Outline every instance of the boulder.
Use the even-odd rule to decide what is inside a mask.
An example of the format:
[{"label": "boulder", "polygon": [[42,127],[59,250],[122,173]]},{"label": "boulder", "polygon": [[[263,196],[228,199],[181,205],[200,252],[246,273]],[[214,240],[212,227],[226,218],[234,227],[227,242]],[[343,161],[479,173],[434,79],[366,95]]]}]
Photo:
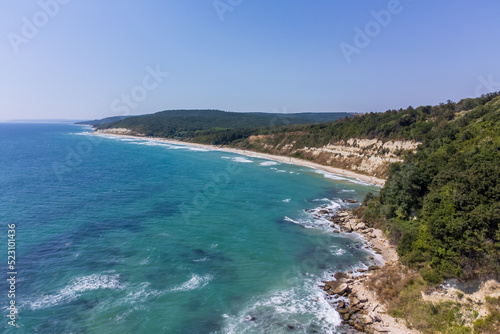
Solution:
[{"label": "boulder", "polygon": [[345,302],[344,301],[340,301],[338,305],[339,308],[344,308],[345,306]]},{"label": "boulder", "polygon": [[380,269],[380,267],[375,265],[370,265],[368,270],[373,270],[371,271],[376,270]]},{"label": "boulder", "polygon": [[359,304],[359,301],[357,297],[355,296],[350,296],[350,303],[351,307],[355,306]]},{"label": "boulder", "polygon": [[345,283],[341,283],[334,291],[334,293],[338,295],[341,295],[345,293],[349,290],[349,286]]},{"label": "boulder", "polygon": [[348,309],[344,307],[345,308],[339,308],[338,311],[339,314],[344,314],[349,313],[349,310]]},{"label": "boulder", "polygon": [[371,317],[367,315],[364,315],[360,317],[361,323],[365,325],[369,325],[373,323],[373,321]]},{"label": "boulder", "polygon": [[355,329],[361,332],[365,331],[364,330],[362,326],[356,323],[355,322],[354,327]]},{"label": "boulder", "polygon": [[338,280],[342,278],[346,278],[347,275],[345,273],[341,272],[337,272],[334,274],[334,278]]}]

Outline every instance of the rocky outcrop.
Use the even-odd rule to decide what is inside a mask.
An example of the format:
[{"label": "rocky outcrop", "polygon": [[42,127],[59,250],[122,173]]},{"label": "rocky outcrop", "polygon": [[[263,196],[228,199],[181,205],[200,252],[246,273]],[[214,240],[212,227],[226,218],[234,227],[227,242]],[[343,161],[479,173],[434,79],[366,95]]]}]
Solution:
[{"label": "rocky outcrop", "polygon": [[99,129],[95,131],[95,133],[100,134],[106,134],[119,135],[138,136],[144,136],[144,135],[133,130],[124,128],[110,128],[106,129]]},{"label": "rocky outcrop", "polygon": [[333,303],[341,317],[343,322],[355,328],[356,330],[367,333],[384,333],[388,332],[380,315],[376,311],[380,306],[376,300],[369,300],[357,286],[365,279],[365,276],[354,277],[347,273],[338,273],[334,275],[339,278],[334,281],[324,281],[323,289],[333,301]]}]

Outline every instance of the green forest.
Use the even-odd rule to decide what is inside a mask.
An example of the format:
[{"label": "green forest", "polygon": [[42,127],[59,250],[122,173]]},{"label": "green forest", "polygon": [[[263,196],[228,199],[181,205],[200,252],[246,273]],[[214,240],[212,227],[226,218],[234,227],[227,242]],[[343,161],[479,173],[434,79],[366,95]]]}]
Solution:
[{"label": "green forest", "polygon": [[297,113],[293,114],[277,113],[240,113],[217,110],[168,110],[151,114],[124,118],[119,120],[112,118],[81,123],[95,126],[99,129],[120,128],[126,128],[149,137],[173,138],[185,141],[217,145],[229,145],[234,142],[247,138],[260,128],[273,128],[285,125],[330,122],[353,114],[347,113]]},{"label": "green forest", "polygon": [[449,103],[441,107],[441,112],[436,114],[433,126],[424,132],[411,130],[419,128],[418,124],[406,127],[405,134],[423,141],[415,154],[409,154],[403,162],[391,165],[386,184],[377,197],[368,197],[360,211],[365,220],[389,231],[392,239],[398,246],[398,253],[404,263],[419,270],[426,281],[438,283],[444,278],[455,277],[464,279],[476,277],[500,277],[500,97],[498,93],[487,95],[475,100],[468,100],[466,105]]}]

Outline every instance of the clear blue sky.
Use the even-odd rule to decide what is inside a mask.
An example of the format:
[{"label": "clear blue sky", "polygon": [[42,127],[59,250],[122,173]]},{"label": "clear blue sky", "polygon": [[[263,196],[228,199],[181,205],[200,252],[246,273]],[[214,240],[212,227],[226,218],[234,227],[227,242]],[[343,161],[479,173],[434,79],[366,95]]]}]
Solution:
[{"label": "clear blue sky", "polygon": [[[0,120],[57,118],[87,119],[126,114],[141,114],[176,108],[210,108],[234,111],[294,112],[311,111],[384,111],[388,109],[431,104],[468,97],[500,89],[500,1],[422,0],[378,1],[318,0],[152,0],[148,1],[108,0],[51,0],[33,1],[3,0],[0,5]],[[148,66],[151,72],[157,68],[169,76],[148,77]],[[356,39],[356,27],[372,37]],[[385,10],[379,19],[379,24],[372,13]],[[213,5],[218,3],[219,13]]]}]

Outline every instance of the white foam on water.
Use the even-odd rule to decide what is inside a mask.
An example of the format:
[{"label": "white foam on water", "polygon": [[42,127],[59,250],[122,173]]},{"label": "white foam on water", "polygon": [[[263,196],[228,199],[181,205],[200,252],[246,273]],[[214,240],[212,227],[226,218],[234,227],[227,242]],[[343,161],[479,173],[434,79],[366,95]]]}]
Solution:
[{"label": "white foam on water", "polygon": [[78,277],[71,280],[68,285],[63,288],[53,295],[45,295],[37,297],[33,300],[29,300],[25,303],[33,310],[41,309],[51,307],[57,305],[68,303],[77,299],[85,292],[103,289],[123,289],[123,285],[120,283],[118,274],[113,275],[93,274],[88,276]]},{"label": "white foam on water", "polygon": [[313,168],[315,172],[322,175],[326,178],[334,180],[345,181],[356,184],[358,184],[367,186],[374,185],[369,183],[365,182],[353,177],[344,177],[340,175],[327,172],[322,170],[316,169]]},{"label": "white foam on water", "polygon": [[211,150],[209,149],[199,147],[195,147],[187,146],[185,147],[190,151],[208,152]]},{"label": "white foam on water", "polygon": [[196,274],[192,274],[190,279],[188,281],[177,287],[170,289],[170,291],[188,291],[200,289],[204,287],[209,284],[209,283],[213,278],[213,276],[209,275],[200,276]]},{"label": "white foam on water", "polygon": [[325,210],[331,211],[330,216],[331,216],[341,208],[340,200],[331,200],[327,198],[317,199],[313,200],[315,202],[327,202],[323,205],[311,210],[307,210],[307,213],[305,217],[297,218],[292,219],[292,218],[286,216],[284,220],[300,225],[305,228],[311,228],[329,231],[334,230],[331,226],[332,222],[328,219],[329,217],[319,213],[320,211]]},{"label": "white foam on water", "polygon": [[204,262],[208,260],[208,259],[207,257],[203,257],[203,258],[193,260],[193,262]]},{"label": "white foam on water", "polygon": [[135,287],[129,287],[127,295],[122,299],[121,298],[121,303],[124,303],[128,305],[133,304],[146,302],[149,298],[157,298],[163,296],[167,291],[154,290],[149,288],[150,284],[149,282],[144,282]]},{"label": "white foam on water", "polygon": [[271,166],[280,165],[280,163],[276,161],[264,161],[259,164],[259,166]]},{"label": "white foam on water", "polygon": [[252,163],[255,161],[246,158],[244,157],[236,157],[231,160],[235,162],[246,163]]},{"label": "white foam on water", "polygon": [[237,315],[232,315],[225,317],[225,325],[221,332],[225,334],[237,334],[250,332],[269,333],[285,333],[290,332],[289,325],[294,327],[294,333],[310,333],[314,330],[319,333],[331,333],[335,332],[337,327],[342,323],[339,315],[323,296],[321,291],[316,287],[317,283],[314,279],[308,278],[301,287],[297,287],[270,293],[266,295],[254,298],[252,302]]},{"label": "white foam on water", "polygon": [[345,254],[346,252],[347,251],[337,246],[332,246],[329,248],[331,248],[330,250],[331,254],[336,255],[334,256],[339,256]]},{"label": "white foam on water", "polygon": [[287,199],[282,200],[282,202],[289,203],[291,200],[291,198],[287,198]]},{"label": "white foam on water", "polygon": [[125,312],[116,316],[113,320],[115,323],[119,324],[123,324],[132,313],[140,311],[143,313],[147,312],[148,310],[149,309],[145,306],[141,305],[137,305],[130,309],[129,309]]},{"label": "white foam on water", "polygon": [[245,158],[247,157],[239,156],[235,157],[225,156],[221,156],[222,159],[232,160],[233,162],[246,163],[252,163],[255,161]]}]

